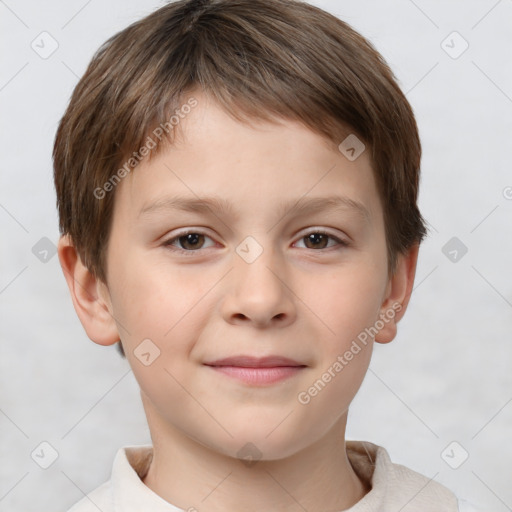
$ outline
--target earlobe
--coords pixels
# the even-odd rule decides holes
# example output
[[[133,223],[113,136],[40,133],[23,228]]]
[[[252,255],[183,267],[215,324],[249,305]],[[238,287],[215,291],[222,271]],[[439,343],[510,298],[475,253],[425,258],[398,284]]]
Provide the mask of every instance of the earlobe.
[[[419,244],[415,244],[404,254],[400,254],[398,257],[397,267],[395,273],[389,278],[384,299],[380,311],[380,321],[379,326],[384,324],[375,337],[375,341],[379,343],[389,343],[396,337],[397,331],[397,323],[404,316],[411,295],[414,282],[418,256]]]
[[[82,263],[69,236],[65,235],[60,238],[58,245],[58,256],[71,296],[75,310],[89,338],[100,345],[110,345],[116,343],[120,338],[115,320],[112,314],[112,307],[106,285],[92,274]]]

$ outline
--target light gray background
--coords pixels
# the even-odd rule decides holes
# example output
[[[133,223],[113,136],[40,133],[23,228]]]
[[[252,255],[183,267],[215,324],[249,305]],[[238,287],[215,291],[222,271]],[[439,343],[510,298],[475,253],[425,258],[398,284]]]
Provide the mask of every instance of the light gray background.
[[[313,3],[341,17],[370,39],[389,62],[417,115],[424,149],[420,207],[432,230],[421,249],[414,293],[394,343],[376,347],[370,370],[349,414],[348,437],[385,445],[394,461],[408,466],[448,486],[458,495],[494,512],[512,511],[512,337],[511,229],[512,225],[512,1],[346,1],[322,0]],[[57,244],[58,232],[52,176],[51,149],[55,131],[74,87],[97,47],[108,37],[163,3],[146,0],[0,1],[1,67],[0,73],[1,143],[0,223],[2,231],[2,262],[0,280],[1,341],[0,410],[0,511],[62,511],[109,478],[113,458],[120,445],[150,443],[136,382],[127,364],[113,347],[101,347],[87,339],[74,311],[56,255],[44,263],[33,254],[32,247],[44,236]],[[45,440],[58,451],[58,459],[47,469],[41,469],[30,455]],[[30,46],[43,30],[49,32],[60,47],[44,60]],[[441,250],[453,236],[467,246],[468,252],[454,263]],[[453,440],[459,444],[447,459],[454,465],[467,450],[469,457],[458,469],[452,469],[440,455]],[[459,58],[452,58],[462,47],[462,40],[447,36],[456,30],[470,46]]]

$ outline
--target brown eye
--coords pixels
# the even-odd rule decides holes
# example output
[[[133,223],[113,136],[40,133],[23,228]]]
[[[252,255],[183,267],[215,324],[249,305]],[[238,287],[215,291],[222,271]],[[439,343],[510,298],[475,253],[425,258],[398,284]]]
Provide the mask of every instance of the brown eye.
[[[321,249],[326,248],[329,236],[321,233],[312,233],[305,236],[304,239],[306,242],[306,246],[311,249],[319,248]]]
[[[320,231],[313,231],[302,237],[301,237],[300,241],[303,241],[306,249],[326,249],[331,248],[337,245],[341,247],[348,246],[348,243],[328,233]],[[328,244],[333,241],[336,243]]]
[[[211,237],[199,232],[194,231],[190,231],[178,235],[164,242],[163,241],[163,246],[168,248],[174,251],[191,253],[215,245]],[[206,240],[211,240],[210,245],[205,245]]]
[[[178,237],[177,241],[178,240],[182,248],[187,249],[194,249],[201,248],[204,243],[204,235],[197,233],[190,233],[185,235]]]

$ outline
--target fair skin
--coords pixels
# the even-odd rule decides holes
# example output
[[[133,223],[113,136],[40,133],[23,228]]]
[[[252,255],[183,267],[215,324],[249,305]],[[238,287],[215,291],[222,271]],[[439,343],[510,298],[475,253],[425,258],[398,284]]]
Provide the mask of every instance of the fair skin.
[[[145,159],[117,186],[113,223],[107,253],[107,284],[96,279],[82,264],[67,235],[59,240],[59,256],[77,313],[91,341],[108,346],[121,339],[128,361],[138,382],[154,446],[154,457],[144,483],[162,498],[184,510],[191,507],[212,512],[301,511],[320,512],[345,510],[359,501],[369,489],[357,477],[347,457],[344,438],[348,410],[369,366],[373,339],[307,404],[299,403],[297,394],[311,387],[361,333],[397,302],[403,306],[380,330],[373,340],[385,344],[396,336],[396,326],[406,309],[413,285],[418,251],[417,245],[399,258],[396,273],[388,277],[383,214],[367,151],[351,162],[333,144],[297,122],[241,124],[230,117],[206,96],[197,93],[198,105],[180,124],[182,137],[151,160]],[[241,354],[257,357],[277,355],[294,359],[304,366],[289,378],[263,386],[247,383],[218,372],[204,363]],[[192,199],[216,195],[231,205],[230,210],[186,211],[161,207],[140,212],[156,200],[177,195]],[[365,206],[368,217],[349,207],[317,209],[301,213],[291,208],[296,202],[342,195]],[[145,338],[160,348],[160,356],[146,367],[133,352]],[[235,250],[250,235],[258,245],[241,245],[246,251],[264,251],[250,263]],[[259,460],[250,466],[240,460],[247,442],[257,447]],[[181,233],[187,229],[198,235],[187,238]],[[329,236],[305,237],[325,230]]]

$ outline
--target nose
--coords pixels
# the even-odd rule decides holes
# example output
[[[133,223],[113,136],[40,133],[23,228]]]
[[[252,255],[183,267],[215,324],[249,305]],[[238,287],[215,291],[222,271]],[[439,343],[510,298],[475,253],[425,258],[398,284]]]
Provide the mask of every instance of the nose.
[[[249,263],[237,254],[234,254],[233,269],[229,274],[226,284],[227,288],[222,305],[222,315],[227,322],[234,324],[251,324],[259,329],[272,326],[283,327],[293,322],[296,316],[296,304],[294,300],[293,287],[283,261],[272,249],[265,249],[257,259]]]

